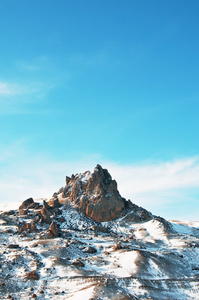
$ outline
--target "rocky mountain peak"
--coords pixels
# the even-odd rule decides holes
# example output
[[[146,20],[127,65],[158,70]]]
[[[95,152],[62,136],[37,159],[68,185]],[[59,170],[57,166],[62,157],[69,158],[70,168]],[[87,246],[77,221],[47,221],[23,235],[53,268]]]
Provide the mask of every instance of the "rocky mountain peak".
[[[100,165],[97,165],[92,173],[89,171],[71,176],[71,177],[66,176],[66,185],[61,191],[61,195],[60,193],[53,195],[59,198],[60,203],[64,204],[70,202],[77,206],[80,210],[82,212],[94,220],[98,222],[109,221],[117,218],[125,214],[126,203],[127,201],[121,197],[117,189],[117,184],[115,180],[113,180],[107,169],[103,169]]]
[[[65,187],[61,188],[58,193],[54,193],[54,198],[58,199],[60,204],[66,204],[70,203],[74,205],[83,213],[97,222],[111,221],[120,217],[124,216],[128,212],[134,210],[134,217],[140,208],[133,204],[129,201],[122,197],[117,189],[117,182],[113,180],[108,170],[97,164],[92,173],[88,171],[74,175],[74,174],[70,177],[66,176],[66,183]],[[144,213],[140,214],[140,218],[150,218],[151,214],[144,210]]]

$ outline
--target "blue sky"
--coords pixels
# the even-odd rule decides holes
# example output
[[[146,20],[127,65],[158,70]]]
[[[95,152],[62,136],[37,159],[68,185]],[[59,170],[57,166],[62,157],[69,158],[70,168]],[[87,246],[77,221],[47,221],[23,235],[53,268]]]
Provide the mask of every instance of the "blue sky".
[[[97,163],[109,169],[113,176],[117,180],[121,194],[157,214],[169,218],[198,218],[196,212],[199,208],[199,143],[198,135],[199,121],[198,115],[199,107],[199,58],[199,21],[198,16],[199,2],[184,0],[167,1],[151,0],[101,1],[36,0],[32,1],[18,0],[1,0],[0,5],[0,121],[0,201],[21,201],[28,197],[50,196],[52,192],[64,184],[65,175],[94,168]]]

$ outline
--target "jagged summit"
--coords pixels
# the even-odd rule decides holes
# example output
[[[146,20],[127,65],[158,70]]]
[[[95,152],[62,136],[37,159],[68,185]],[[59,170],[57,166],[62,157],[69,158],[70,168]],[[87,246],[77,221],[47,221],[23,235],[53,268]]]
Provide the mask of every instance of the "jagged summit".
[[[93,172],[87,171],[83,173],[77,174],[70,177],[66,176],[66,186],[60,189],[58,193],[54,193],[53,197],[50,201],[58,199],[59,203],[64,204],[71,203],[78,207],[80,211],[95,221],[99,222],[110,221],[126,215],[130,211],[134,210],[134,217],[136,217],[136,221],[141,221],[149,218],[153,216],[150,213],[140,208],[133,204],[129,201],[122,197],[117,189],[117,182],[113,180],[110,174],[107,169],[103,169],[98,163]]]

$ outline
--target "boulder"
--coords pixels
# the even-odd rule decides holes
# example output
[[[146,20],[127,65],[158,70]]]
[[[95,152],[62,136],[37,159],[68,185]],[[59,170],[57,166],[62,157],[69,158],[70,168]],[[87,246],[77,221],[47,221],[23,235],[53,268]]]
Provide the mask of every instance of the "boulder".
[[[87,247],[85,252],[88,253],[89,253],[93,254],[97,252],[97,249],[93,247],[89,246]]]
[[[51,224],[51,220],[50,216],[54,215],[53,214],[53,213],[50,208],[50,207],[46,202],[45,200],[43,203],[43,205],[41,210],[41,214],[44,221],[45,222],[48,224]]]
[[[54,220],[50,225],[49,227],[48,234],[49,237],[55,237],[59,236],[59,229],[56,222]]]
[[[41,204],[40,206],[40,203],[36,202],[33,203],[28,206],[28,209],[36,209],[36,210],[40,208]]]
[[[79,259],[78,259],[74,261],[73,260],[72,265],[79,267],[83,267],[86,265]]]
[[[59,208],[60,206],[58,198],[53,198],[48,201],[48,205],[53,208]]]
[[[23,201],[21,205],[19,206],[19,210],[26,209],[32,204],[34,203],[34,202],[33,198],[28,198],[27,200]]]
[[[38,280],[39,280],[39,276],[37,272],[36,271],[32,271],[28,273],[27,272],[26,277],[27,279]]]
[[[19,216],[26,216],[28,214],[29,210],[27,209],[20,209],[19,212]]]

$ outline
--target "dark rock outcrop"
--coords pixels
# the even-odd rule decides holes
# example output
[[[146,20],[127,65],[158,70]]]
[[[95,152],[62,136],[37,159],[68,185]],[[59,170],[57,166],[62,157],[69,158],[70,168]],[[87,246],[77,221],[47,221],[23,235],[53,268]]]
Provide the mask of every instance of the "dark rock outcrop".
[[[55,237],[59,236],[59,229],[56,222],[53,221],[50,225],[49,228],[48,233],[48,237]]]
[[[28,198],[27,200],[23,201],[21,205],[19,206],[19,210],[23,210],[22,209],[24,210],[29,208],[28,207],[34,203],[34,202],[33,198]]]
[[[142,210],[141,217],[139,213],[138,217],[139,221],[148,220],[152,215],[146,211],[139,207],[134,205],[130,200],[127,200],[121,196],[117,189],[117,182],[113,180],[107,169],[103,169],[100,165],[97,165],[93,173],[87,171],[84,173],[73,175],[70,177],[66,176],[66,186],[60,189],[58,193],[54,193],[54,201],[57,206],[57,198],[60,204],[66,204],[71,203],[74,205],[83,213],[97,222],[111,221],[124,216],[131,211],[137,212],[139,209]],[[52,198],[49,204],[53,203]]]
[[[50,199],[48,203],[49,206],[53,208],[59,208],[60,206],[59,201],[56,197],[55,199]]]
[[[97,249],[93,247],[89,246],[87,247],[85,252],[88,253],[89,253],[93,254],[97,252]]]
[[[53,213],[50,208],[50,206],[45,202],[47,201],[43,201],[43,205],[41,210],[41,214],[44,221],[45,222],[48,224],[51,224],[51,220],[50,216],[54,215],[53,214]]]
[[[76,205],[80,210],[82,212],[94,220],[98,222],[108,221],[113,220],[120,217],[125,214],[126,210],[126,205],[127,201],[123,198],[122,198],[117,189],[117,184],[115,180],[112,180],[112,178],[108,171],[104,169],[99,165],[97,165],[92,174],[88,171],[82,174],[77,174],[70,177],[66,177],[66,185],[62,193],[62,197],[66,199],[70,202]]]
[[[35,280],[39,280],[39,276],[37,272],[36,271],[32,271],[26,274],[26,276],[27,279]]]

